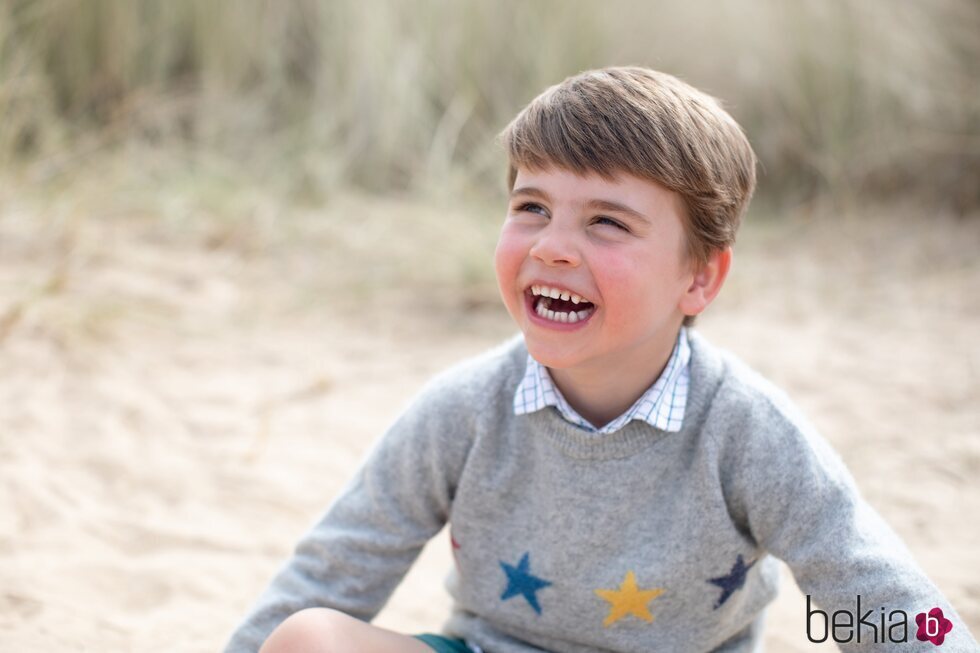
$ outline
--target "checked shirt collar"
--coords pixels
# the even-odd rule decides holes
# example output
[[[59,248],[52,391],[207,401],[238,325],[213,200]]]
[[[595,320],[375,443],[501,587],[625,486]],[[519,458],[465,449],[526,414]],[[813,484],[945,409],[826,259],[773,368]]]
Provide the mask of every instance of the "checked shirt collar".
[[[514,413],[518,415],[527,414],[552,406],[556,408],[565,420],[587,431],[600,435],[612,433],[618,430],[634,419],[645,421],[657,429],[669,432],[679,431],[684,417],[689,381],[689,363],[691,354],[686,329],[681,327],[674,349],[661,375],[635,403],[624,413],[604,426],[598,429],[575,411],[554,384],[546,367],[542,365],[528,355],[525,376],[517,388],[514,398]]]

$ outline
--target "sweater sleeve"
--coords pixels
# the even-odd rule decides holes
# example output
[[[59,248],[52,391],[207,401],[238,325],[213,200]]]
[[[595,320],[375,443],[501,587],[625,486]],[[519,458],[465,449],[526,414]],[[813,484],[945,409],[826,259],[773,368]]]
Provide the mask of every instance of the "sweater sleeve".
[[[730,508],[735,519],[764,548],[787,563],[802,591],[826,614],[813,616],[814,639],[822,639],[825,634],[845,651],[893,650],[895,645],[885,641],[885,632],[892,623],[891,610],[904,610],[908,618],[907,644],[901,645],[903,651],[932,651],[935,644],[917,639],[916,615],[938,607],[953,626],[945,639],[943,652],[979,650],[963,621],[934,584],[926,577],[897,535],[861,497],[853,479],[837,454],[793,408],[766,401],[750,418],[733,417],[740,435],[732,439],[734,452],[730,473]],[[855,615],[847,628],[848,616],[840,615],[837,622],[843,626],[834,635],[832,615],[840,609]],[[904,634],[902,627],[888,633],[898,638]],[[885,629],[881,628],[881,607],[885,607]],[[857,596],[861,596],[861,610],[857,613]],[[867,623],[878,626],[876,632]]]
[[[457,478],[464,463],[472,430],[467,420],[468,411],[453,398],[445,383],[431,383],[384,435],[340,496],[336,499],[319,522],[299,541],[294,553],[261,596],[226,646],[226,653],[254,653],[277,626],[291,614],[309,607],[331,607],[368,622],[379,612],[424,546],[447,521]]]

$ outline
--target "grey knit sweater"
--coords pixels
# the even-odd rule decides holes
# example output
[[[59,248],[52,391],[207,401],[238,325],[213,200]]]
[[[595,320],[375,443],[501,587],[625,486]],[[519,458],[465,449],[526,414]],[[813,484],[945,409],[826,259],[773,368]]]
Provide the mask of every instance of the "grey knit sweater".
[[[938,606],[954,628],[946,634],[942,652],[979,650],[959,616],[914,563],[903,544],[860,496],[841,460],[777,390],[733,357],[716,349],[692,331],[691,383],[682,431],[668,434],[638,420],[609,435],[590,434],[563,420],[553,408],[517,417],[512,408],[514,392],[523,375],[527,353],[518,337],[433,379],[388,431],[338,499],[305,538],[227,645],[227,653],[255,652],[274,627],[296,610],[326,605],[368,621],[376,615],[428,540],[449,521],[456,563],[446,583],[455,605],[443,631],[492,653],[635,651],[752,651],[760,646],[763,611],[778,589],[777,557],[787,562],[803,592],[812,597],[811,638],[838,641],[844,650],[932,651],[935,644],[917,639],[916,615]],[[858,594],[862,607],[849,621],[835,610],[855,612]],[[934,611],[929,635],[945,625]]]

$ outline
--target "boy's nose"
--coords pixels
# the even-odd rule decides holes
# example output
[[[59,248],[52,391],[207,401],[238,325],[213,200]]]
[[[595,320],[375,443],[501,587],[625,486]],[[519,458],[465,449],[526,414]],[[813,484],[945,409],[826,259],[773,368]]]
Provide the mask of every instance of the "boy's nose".
[[[567,234],[560,233],[557,229],[552,228],[544,230],[530,250],[529,254],[550,266],[564,265],[577,266],[580,261],[580,256],[574,244]]]

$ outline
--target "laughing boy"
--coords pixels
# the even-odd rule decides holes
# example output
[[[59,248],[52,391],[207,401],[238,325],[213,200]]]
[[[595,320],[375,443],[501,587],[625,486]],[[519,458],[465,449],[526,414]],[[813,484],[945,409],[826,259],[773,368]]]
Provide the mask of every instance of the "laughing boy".
[[[948,602],[920,570],[896,535],[862,499],[843,463],[777,388],[690,329],[694,320],[717,296],[729,271],[736,232],[754,189],[756,158],[741,129],[714,99],[669,75],[641,68],[612,68],[582,73],[542,92],[502,133],[510,163],[510,201],[493,262],[502,299],[522,335],[435,378],[392,425],[339,498],[304,539],[228,644],[227,652],[528,652],[756,651],[761,646],[764,611],[776,594],[780,558],[814,604],[808,618],[845,650],[976,651],[976,643]],[[446,584],[455,604],[441,634],[403,635],[369,625],[429,539],[449,522],[456,566]],[[857,597],[874,615],[852,614]]]

